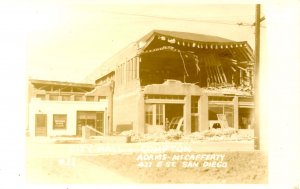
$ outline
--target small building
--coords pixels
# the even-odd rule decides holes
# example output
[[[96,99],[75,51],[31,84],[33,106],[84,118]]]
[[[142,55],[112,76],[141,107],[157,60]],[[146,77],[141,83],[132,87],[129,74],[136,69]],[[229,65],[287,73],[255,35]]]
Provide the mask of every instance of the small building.
[[[224,124],[236,129],[247,129],[252,127],[253,119],[253,68],[254,62],[253,51],[246,41],[238,42],[214,36],[181,32],[154,30],[118,53],[95,70],[87,79],[94,82],[96,86],[95,90],[101,90],[102,86],[110,86],[108,98],[109,113],[108,134],[131,129],[135,132],[141,134],[165,131],[173,127],[173,123],[181,124],[183,132],[188,133],[210,129],[217,123]]]
[[[91,84],[86,84],[54,81],[30,80],[29,86],[28,121],[28,130],[30,136],[82,136],[82,126],[88,125],[102,133],[104,133],[107,125],[107,114],[108,102],[105,93],[99,94],[94,93],[95,86]]]

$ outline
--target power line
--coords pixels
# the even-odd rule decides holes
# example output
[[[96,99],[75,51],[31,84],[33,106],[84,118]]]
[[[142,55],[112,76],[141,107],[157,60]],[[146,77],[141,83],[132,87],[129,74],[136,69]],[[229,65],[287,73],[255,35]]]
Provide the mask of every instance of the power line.
[[[100,10],[100,11],[111,14],[117,14],[122,15],[135,16],[151,18],[161,19],[174,20],[188,21],[193,22],[199,22],[215,24],[233,25],[242,26],[252,27],[254,25],[252,24],[240,22],[229,22],[221,21],[211,20],[207,20],[203,19],[203,20],[198,19],[180,18],[171,17],[163,16],[150,15],[144,14],[130,13],[114,11],[102,10]],[[219,17],[214,17],[217,18]],[[221,18],[220,16],[219,18]]]

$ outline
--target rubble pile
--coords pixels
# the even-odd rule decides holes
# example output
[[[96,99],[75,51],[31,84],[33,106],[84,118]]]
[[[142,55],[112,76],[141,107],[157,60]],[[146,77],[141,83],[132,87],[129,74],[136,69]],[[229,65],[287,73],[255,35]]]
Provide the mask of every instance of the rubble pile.
[[[224,85],[225,86],[221,86],[217,87],[218,86],[212,87],[208,87],[204,89],[207,94],[230,94],[245,95],[249,95],[253,92],[250,86],[246,86],[232,87]]]
[[[142,135],[138,135],[133,132],[132,130],[128,131],[124,131],[119,135],[126,136],[130,136],[131,138],[131,142],[159,142],[180,141],[184,142],[203,141],[239,141],[250,140],[255,139],[253,135],[246,132],[238,132],[238,130],[228,127],[230,128],[216,129],[212,129],[201,132],[194,132],[188,135],[184,135],[182,131],[179,131],[172,129],[168,131],[161,132],[155,133],[150,133]]]
[[[200,141],[205,139],[205,137],[203,133],[204,132],[194,132],[189,135],[184,135],[181,139],[181,141],[188,142],[196,141]]]
[[[127,136],[130,137],[135,136],[135,134],[133,130],[127,130],[129,131],[124,131],[119,134],[119,135],[123,136]]]
[[[232,128],[228,127],[229,128],[219,129],[212,129],[204,131],[203,130],[203,134],[205,137],[220,136],[230,136],[235,133],[237,133],[237,130],[236,130]]]
[[[179,140],[183,135],[182,131],[179,131],[173,129],[164,132],[152,133],[141,135],[136,135],[132,130],[128,131],[124,131],[119,135],[126,136],[130,136],[131,138],[131,142],[157,142],[174,141]]]

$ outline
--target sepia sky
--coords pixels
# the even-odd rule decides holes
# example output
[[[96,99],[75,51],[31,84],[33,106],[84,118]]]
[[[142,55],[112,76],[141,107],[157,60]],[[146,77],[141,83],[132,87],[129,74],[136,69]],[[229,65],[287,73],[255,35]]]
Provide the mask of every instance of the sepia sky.
[[[27,61],[27,72],[29,77],[34,79],[57,80],[64,81],[83,82],[84,78],[103,62],[130,43],[137,40],[154,29],[170,30],[197,33],[209,35],[214,35],[238,41],[248,41],[254,50],[254,26],[241,26],[236,23],[242,23],[247,25],[252,24],[255,20],[255,5],[239,5],[229,4],[223,5],[217,4],[213,5],[201,4],[128,4],[113,4],[89,3],[67,3],[67,1],[59,1],[55,3],[32,3],[29,8],[28,19]]]

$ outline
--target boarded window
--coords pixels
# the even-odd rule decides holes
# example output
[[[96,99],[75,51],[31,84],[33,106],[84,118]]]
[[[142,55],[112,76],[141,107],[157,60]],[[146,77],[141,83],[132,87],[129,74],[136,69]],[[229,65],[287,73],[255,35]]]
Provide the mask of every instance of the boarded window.
[[[54,114],[53,117],[53,129],[66,129],[67,117],[67,115],[65,114]]]

